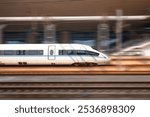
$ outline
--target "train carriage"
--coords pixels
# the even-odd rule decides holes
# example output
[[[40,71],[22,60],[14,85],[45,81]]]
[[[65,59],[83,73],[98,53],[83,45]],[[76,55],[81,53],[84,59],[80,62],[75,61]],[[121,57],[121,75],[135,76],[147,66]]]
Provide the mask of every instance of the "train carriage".
[[[0,64],[3,65],[76,65],[74,66],[83,65],[99,65],[106,64],[108,61],[109,63],[109,58],[104,54],[94,49],[89,46],[80,44],[0,44]]]

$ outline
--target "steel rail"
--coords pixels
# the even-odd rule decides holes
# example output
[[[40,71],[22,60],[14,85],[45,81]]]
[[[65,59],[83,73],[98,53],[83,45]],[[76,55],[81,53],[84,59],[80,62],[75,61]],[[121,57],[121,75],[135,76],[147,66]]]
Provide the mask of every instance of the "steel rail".
[[[76,67],[70,66],[52,66],[4,66],[0,67],[0,74],[18,74],[150,74],[150,66],[148,65],[124,65],[118,64],[118,65],[100,66],[87,67],[87,66]]]
[[[130,88],[135,89],[139,89],[139,88],[143,89],[145,88],[150,89],[150,82],[130,82],[124,81],[126,82],[0,82],[0,89],[69,89],[67,88],[76,89],[100,89],[102,88],[107,89],[111,89],[116,88],[123,89]]]

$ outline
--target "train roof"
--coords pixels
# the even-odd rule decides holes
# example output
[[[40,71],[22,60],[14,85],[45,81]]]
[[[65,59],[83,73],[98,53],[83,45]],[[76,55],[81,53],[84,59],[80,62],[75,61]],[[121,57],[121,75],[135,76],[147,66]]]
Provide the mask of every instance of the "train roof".
[[[79,45],[82,46],[80,45],[85,46],[89,46],[87,45],[81,44],[71,43],[73,44],[67,43],[59,43],[49,44],[45,44],[42,43],[38,44],[0,44],[0,46],[4,45],[2,46],[11,45],[67,45],[65,46],[70,45]]]
[[[35,48],[37,49],[38,47],[39,49],[43,48],[47,48],[48,46],[52,46],[53,45],[57,47],[55,48],[59,48],[57,49],[62,48],[67,48],[65,49],[69,48],[67,49],[71,48],[78,49],[84,48],[82,49],[86,48],[84,49],[91,49],[91,47],[87,45],[79,44],[62,44],[56,43],[58,44],[0,44],[0,49],[10,49],[8,48],[13,49],[25,49],[30,48],[28,49]]]

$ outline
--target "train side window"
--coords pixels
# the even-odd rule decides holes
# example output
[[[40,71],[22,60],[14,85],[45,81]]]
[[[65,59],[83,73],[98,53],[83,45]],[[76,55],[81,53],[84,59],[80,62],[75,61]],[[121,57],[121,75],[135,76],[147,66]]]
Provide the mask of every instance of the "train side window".
[[[24,55],[26,54],[26,51],[24,50],[23,49],[21,54]]]
[[[43,50],[26,50],[26,55],[43,55]]]
[[[62,55],[67,55],[67,50],[62,50]]]
[[[43,55],[43,50],[0,50],[0,55]]]
[[[53,50],[50,50],[50,55],[53,55],[54,54]]]
[[[4,50],[4,55],[15,55],[15,51],[13,50]]]
[[[63,50],[59,50],[59,55],[63,55]]]
[[[67,55],[75,55],[75,51],[73,50],[67,50]]]
[[[67,50],[63,50],[63,55],[68,55],[68,54]]]
[[[74,55],[77,55],[77,50],[72,50]]]
[[[38,51],[36,50],[28,50],[27,54],[28,52],[28,55],[38,55]]]
[[[2,50],[0,50],[0,55],[4,55],[4,51]]]
[[[76,55],[77,51],[75,50],[59,50],[59,55]]]
[[[43,55],[43,50],[39,50],[38,53],[38,55]]]
[[[16,55],[20,55],[20,50],[16,50]]]
[[[16,55],[25,55],[26,53],[26,51],[24,50],[16,50]]]

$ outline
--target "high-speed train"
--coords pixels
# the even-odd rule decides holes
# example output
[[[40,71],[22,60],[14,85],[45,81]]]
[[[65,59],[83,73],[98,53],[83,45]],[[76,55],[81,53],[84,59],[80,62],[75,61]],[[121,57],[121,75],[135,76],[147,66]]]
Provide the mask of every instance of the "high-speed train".
[[[101,65],[105,64],[109,62],[109,58],[104,54],[94,49],[89,46],[80,44],[0,44],[0,65],[73,65],[77,66],[82,65],[91,65],[89,66],[96,65]]]

